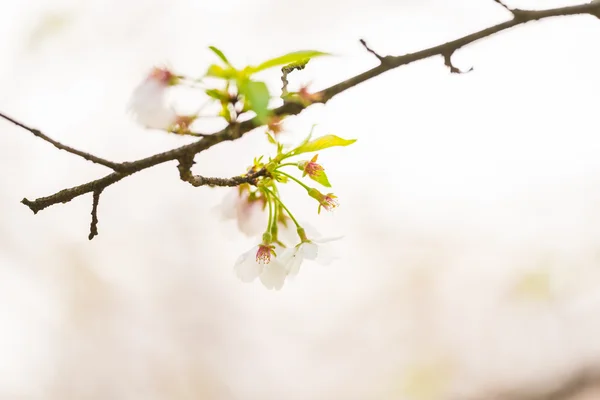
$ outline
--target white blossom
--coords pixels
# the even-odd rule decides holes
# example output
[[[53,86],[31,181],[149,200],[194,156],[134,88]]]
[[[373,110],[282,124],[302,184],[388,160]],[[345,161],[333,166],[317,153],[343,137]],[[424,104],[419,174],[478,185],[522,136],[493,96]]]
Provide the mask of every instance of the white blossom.
[[[287,275],[287,271],[284,266],[280,263],[278,258],[275,253],[275,247],[271,245],[266,245],[262,244],[253,247],[249,250],[245,252],[239,257],[234,266],[234,270],[239,279],[247,283],[252,282],[259,277],[264,286],[268,289],[280,290],[283,286]]]
[[[235,219],[239,230],[246,235],[250,237],[258,236],[266,227],[268,214],[265,209],[263,201],[259,200],[250,200],[248,191],[240,191],[239,188],[233,188],[224,198],[219,208],[222,218],[226,220]]]
[[[303,242],[291,248],[286,249],[279,258],[279,262],[283,264],[287,272],[288,276],[292,277],[298,274],[301,265],[305,259],[307,260],[314,261],[322,265],[329,265],[337,258],[333,253],[331,249],[327,243],[340,239],[342,237],[333,237],[331,238],[313,239],[307,242]]]
[[[262,272],[259,277],[263,285],[268,289],[273,290],[271,289],[279,290],[282,288],[285,282],[288,272],[284,265],[277,259],[276,259],[267,264],[266,264]]]
[[[177,115],[174,110],[166,105],[167,91],[172,84],[175,78],[171,72],[165,69],[158,68],[154,68],[147,78],[134,89],[129,103],[128,108],[137,122],[144,127],[151,129],[155,129],[168,130],[177,120]]]

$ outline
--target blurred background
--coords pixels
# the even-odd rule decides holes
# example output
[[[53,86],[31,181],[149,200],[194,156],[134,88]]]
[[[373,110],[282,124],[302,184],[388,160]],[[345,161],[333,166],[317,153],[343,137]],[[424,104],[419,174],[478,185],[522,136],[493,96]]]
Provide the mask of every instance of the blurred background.
[[[133,175],[104,191],[99,206],[99,236],[88,242],[91,195],[33,214],[19,200],[37,198],[105,175],[106,169],[57,150],[28,133],[0,120],[0,399],[273,399],[300,400],[357,399],[443,400],[516,399],[599,399],[595,378],[600,368],[600,149],[597,115],[600,21],[586,15],[532,23],[478,42],[454,54],[455,65],[474,72],[452,76],[439,57],[393,70],[285,122],[287,142],[300,141],[316,122],[316,135],[331,133],[359,140],[354,146],[324,152],[320,157],[342,205],[335,213],[317,216],[314,202],[290,188],[290,205],[325,236],[346,235],[337,245],[338,261],[330,266],[305,263],[298,277],[278,292],[238,281],[232,270],[237,256],[255,244],[214,211],[227,189],[194,188],[180,181],[173,162]],[[0,0],[0,110],[67,144],[115,161],[135,160],[194,140],[139,128],[125,112],[131,92],[154,64],[165,64],[184,74],[201,75],[214,58],[207,45],[221,47],[232,61],[240,66],[299,49],[315,49],[336,53],[290,75],[292,90],[309,81],[315,91],[377,65],[357,40],[363,38],[380,53],[397,55],[436,45],[510,18],[509,14],[491,0],[319,0],[289,1],[111,0]],[[195,173],[224,177],[239,174],[256,156],[273,150],[258,130],[233,143],[223,143],[196,157]],[[578,2],[524,0],[508,4],[519,8],[549,8]],[[281,86],[277,69],[263,75],[275,94]],[[206,121],[206,130],[219,129],[217,122]]]

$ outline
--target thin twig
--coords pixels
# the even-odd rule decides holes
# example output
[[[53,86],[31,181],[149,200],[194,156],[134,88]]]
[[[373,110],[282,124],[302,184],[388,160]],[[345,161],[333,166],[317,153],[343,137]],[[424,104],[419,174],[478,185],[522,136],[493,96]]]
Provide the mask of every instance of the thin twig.
[[[379,54],[367,45],[366,41],[364,39],[360,39],[359,41],[368,52],[372,54],[382,63],[386,62],[385,61],[385,57]]]
[[[92,220],[90,226],[90,231],[88,239],[91,240],[98,235],[98,231],[97,227],[98,223],[97,210],[100,197],[101,193],[102,193],[102,189],[98,189],[93,191],[92,212],[91,210]]]
[[[447,53],[443,54],[444,60],[444,64],[449,68],[451,73],[463,74],[466,73],[473,71],[474,67],[470,67],[468,70],[464,71],[454,66],[451,59],[453,52],[451,53]]]
[[[512,13],[513,11],[514,10],[510,8],[501,0],[492,0],[501,6],[508,11]]]
[[[40,132],[38,129],[32,128],[0,112],[0,117],[30,132],[34,135],[51,144],[57,148],[78,156],[97,164],[105,166],[114,170],[118,171],[120,167],[119,163],[112,162],[85,152],[76,149],[61,143]]]

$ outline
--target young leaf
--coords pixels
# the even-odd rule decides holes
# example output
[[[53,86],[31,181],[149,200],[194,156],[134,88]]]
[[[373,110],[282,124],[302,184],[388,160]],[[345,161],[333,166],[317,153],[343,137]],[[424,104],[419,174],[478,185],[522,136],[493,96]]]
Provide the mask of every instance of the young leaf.
[[[215,89],[206,89],[206,94],[212,98],[216,99],[216,100],[228,102],[229,101],[229,97],[227,93],[226,93],[221,90]]]
[[[206,76],[211,77],[219,78],[228,80],[229,79],[233,78],[235,75],[235,70],[231,68],[224,69],[224,68],[218,65],[214,64],[210,65],[206,73]]]
[[[268,132],[265,132],[266,135],[269,142],[269,143],[273,144],[277,144],[277,142],[273,136]]]
[[[328,53],[321,52],[319,51],[310,50],[306,51],[300,51],[289,53],[285,55],[268,60],[255,67],[250,67],[249,69],[251,73],[254,73],[271,68],[276,66],[285,65],[296,63],[309,59],[320,56],[328,55]]]
[[[270,111],[268,108],[270,98],[270,94],[267,86],[264,82],[254,81],[249,81],[240,87],[240,91],[246,98],[249,103],[250,109],[255,112],[260,121],[264,123],[266,121]]]
[[[231,63],[228,60],[222,51],[217,48],[213,46],[209,46],[209,49],[215,53],[225,64],[231,67],[233,67]]]
[[[311,179],[324,186],[329,188],[332,186],[331,185],[325,172],[325,171],[322,170],[310,175],[309,174],[310,180]]]
[[[305,145],[309,142],[312,137],[315,127],[316,129],[316,124],[313,124],[310,131],[308,135],[297,147],[298,148],[299,148]]]
[[[327,135],[308,142],[302,144],[293,151],[294,155],[310,152],[318,151],[327,148],[337,146],[347,146],[355,142],[356,139],[347,140],[334,135]]]

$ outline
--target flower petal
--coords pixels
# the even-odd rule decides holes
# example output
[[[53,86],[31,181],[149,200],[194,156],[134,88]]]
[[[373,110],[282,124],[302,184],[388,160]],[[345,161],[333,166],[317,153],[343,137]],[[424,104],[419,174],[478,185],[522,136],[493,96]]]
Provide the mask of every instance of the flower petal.
[[[165,105],[165,100],[168,87],[153,79],[147,79],[138,86],[133,92],[129,103],[128,108],[138,123],[150,129],[168,129],[175,121],[177,117],[176,113]]]
[[[330,242],[335,241],[341,240],[344,236],[340,236],[325,238],[321,238],[313,239],[312,241],[318,244],[322,244]]]
[[[241,255],[236,262],[234,266],[234,270],[238,278],[244,282],[251,282],[257,278],[263,272],[264,268],[264,264],[259,264],[256,260],[256,254],[258,250],[258,246],[254,246],[253,248],[246,252]]]
[[[239,230],[246,235],[250,237],[256,236],[260,234],[267,224],[268,215],[263,208],[261,202],[259,201],[248,202],[247,196],[242,195],[238,200],[236,211],[237,215],[237,222]]]
[[[302,248],[303,244],[292,248],[286,249],[283,253],[279,258],[279,262],[282,263],[287,271],[288,275],[293,276],[298,275],[300,267],[304,259],[304,252]]]
[[[228,192],[223,198],[221,204],[215,208],[220,212],[222,220],[227,220],[236,218],[237,209],[236,209],[239,196],[239,190],[236,188],[231,188]]]
[[[319,251],[319,245],[318,247],[315,243],[307,242],[309,243],[305,243],[301,244],[303,255],[306,259],[310,260],[314,260],[317,258]]]
[[[318,245],[318,252],[317,256],[314,261],[322,265],[330,265],[334,261],[340,258],[336,254],[332,246],[327,244],[323,245]]]
[[[296,244],[299,240],[299,238],[296,227],[291,220],[287,220],[284,226],[281,222],[278,227],[278,239],[287,245]]]
[[[287,272],[285,268],[281,263],[276,260],[272,260],[269,264],[266,265],[263,271],[260,275],[260,279],[263,284],[267,289],[272,290],[272,289],[279,290],[283,287],[285,280],[287,276]]]

